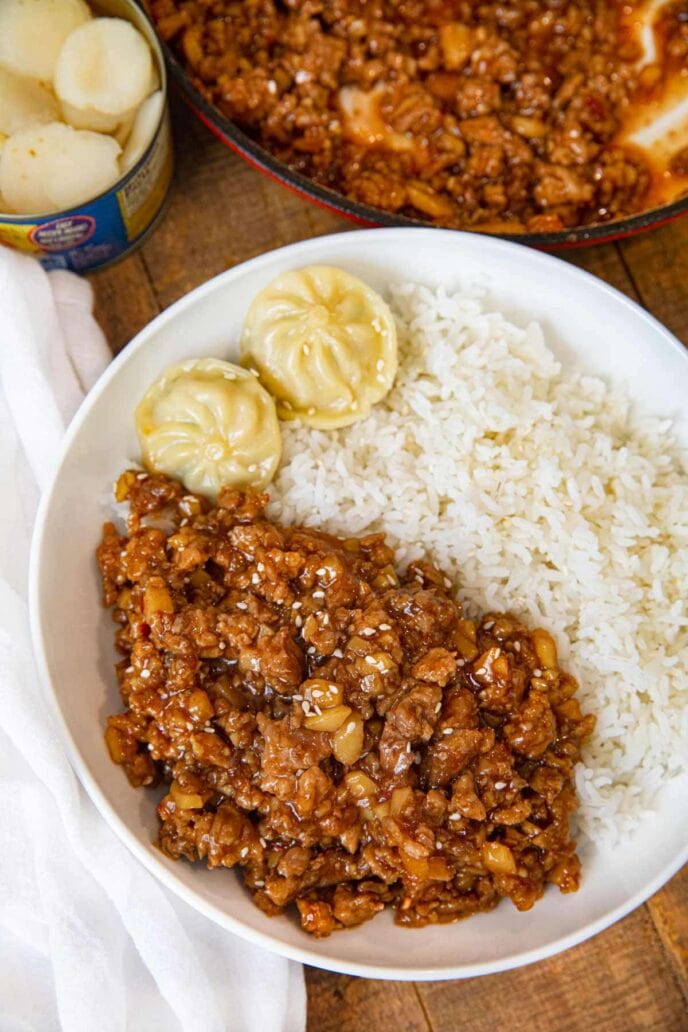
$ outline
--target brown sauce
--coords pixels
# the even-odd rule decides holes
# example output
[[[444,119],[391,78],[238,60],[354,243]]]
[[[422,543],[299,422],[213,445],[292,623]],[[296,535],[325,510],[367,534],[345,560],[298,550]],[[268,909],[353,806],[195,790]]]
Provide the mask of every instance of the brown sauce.
[[[674,0],[657,12],[654,24],[655,59],[644,65],[641,31],[646,4],[622,4],[614,0],[458,0],[452,4],[422,0],[247,0],[150,0],[159,34],[175,49],[202,95],[289,167],[358,202],[442,226],[516,232],[553,231],[614,220],[688,193],[685,161],[663,146],[643,147],[629,137],[636,121],[649,111],[662,111],[673,96],[688,96],[688,0]]]
[[[367,921],[389,904],[403,927],[453,921],[494,907],[507,896],[520,911],[532,907],[550,883],[569,893],[579,886],[580,864],[568,824],[576,805],[574,768],[595,718],[580,714],[574,679],[559,667],[554,641],[546,631],[528,629],[509,614],[488,613],[478,621],[467,619],[442,573],[425,562],[414,563],[400,576],[382,535],[342,539],[307,528],[274,526],[262,514],[267,497],[224,490],[216,507],[163,476],[129,471],[118,480],[116,497],[130,506],[128,531],[121,535],[108,523],[98,553],[106,604],[113,608],[120,660],[117,669],[124,710],[108,719],[106,739],[113,761],[123,766],[133,786],[167,785],[159,807],[159,846],[169,857],[240,870],[255,903],[269,915],[296,906],[304,930],[319,937]]]

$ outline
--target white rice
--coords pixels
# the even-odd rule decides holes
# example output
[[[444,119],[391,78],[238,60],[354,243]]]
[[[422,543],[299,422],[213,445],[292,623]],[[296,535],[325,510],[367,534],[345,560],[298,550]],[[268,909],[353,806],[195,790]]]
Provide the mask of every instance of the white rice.
[[[628,399],[595,377],[562,374],[536,323],[520,329],[498,313],[483,310],[480,299],[409,285],[397,291],[393,300],[400,333],[400,368],[394,389],[366,420],[333,433],[284,424],[284,460],[272,489],[271,517],[287,522],[301,522],[349,535],[384,529],[402,564],[426,554],[457,581],[457,594],[471,611],[510,609],[532,625],[544,625],[556,635],[562,662],[579,679],[582,708],[597,715],[597,728],[577,773],[581,830],[595,841],[626,839],[652,805],[662,785],[686,767],[688,626],[685,598],[688,585],[688,476],[669,422],[635,416]]]

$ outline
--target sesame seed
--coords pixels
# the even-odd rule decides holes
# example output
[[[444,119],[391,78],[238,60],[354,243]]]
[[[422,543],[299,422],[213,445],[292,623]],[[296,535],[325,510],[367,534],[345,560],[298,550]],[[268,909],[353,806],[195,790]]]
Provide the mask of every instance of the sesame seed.
[[[406,745],[406,752],[409,753],[411,752],[411,744],[409,740]]]
[[[493,659],[497,659],[501,654],[501,649],[497,647],[494,651],[493,655]]]
[[[307,650],[307,654],[311,655],[315,654],[316,650],[314,646],[309,646]]]
[[[538,668],[534,668],[532,672],[532,673],[534,677],[538,678],[542,676],[542,670]]]
[[[256,585],[260,583],[260,578],[257,572],[251,575],[251,583],[255,585]]]
[[[322,712],[321,708],[317,705],[314,705],[314,708],[315,712],[318,716],[322,716]]]
[[[514,650],[515,652],[519,653],[521,650],[521,642],[516,640],[513,644]]]
[[[143,669],[140,675],[142,679],[146,679],[150,678],[151,674],[151,671],[147,669]]]
[[[308,702],[304,700],[304,701],[301,702],[301,707],[303,711],[307,716],[310,708]]]
[[[317,576],[321,577],[326,575],[326,568],[322,567],[317,570],[316,571],[316,576]]]
[[[294,694],[292,698],[294,699],[292,700],[299,702],[303,701],[303,695],[299,694]]]
[[[362,636],[368,637],[373,636],[375,632],[374,628],[366,627],[368,628],[365,628],[360,632]]]
[[[391,625],[390,625],[386,623],[381,623],[383,624],[380,624],[378,629],[381,631],[387,631],[391,630]]]
[[[130,667],[127,667],[125,672],[128,674],[130,674],[134,672],[134,667],[132,666],[128,666]]]
[[[441,711],[442,707],[442,703],[441,702],[437,704],[434,711],[435,713],[439,713]]]
[[[328,626],[330,622],[330,618],[328,613],[324,613],[322,617],[322,623],[324,626]]]
[[[452,583],[450,579],[446,577],[445,576],[443,580],[444,586],[449,589],[452,585]]]
[[[502,781],[500,781],[495,783],[494,788],[497,790],[501,790],[505,788],[506,786],[506,782]]]
[[[480,667],[474,671],[477,676],[481,676],[486,674],[487,672],[486,668],[484,667]]]
[[[301,627],[303,622],[301,617],[297,615],[295,618],[294,622],[296,627],[300,628]]]
[[[272,80],[268,80],[267,85],[268,92],[274,95],[277,93],[277,85],[276,81],[271,79]]]
[[[356,726],[356,725],[355,721],[351,721],[347,724],[346,729],[345,729],[347,733],[351,733],[355,730]]]
[[[243,847],[240,852],[240,858],[243,858],[242,859],[246,857],[249,851],[248,847]]]
[[[336,658],[343,658],[343,653],[341,649],[337,648],[333,651],[332,656]]]
[[[260,845],[264,848],[266,848],[267,844],[267,843],[264,837],[260,837],[259,842],[260,840]]]
[[[453,733],[453,728],[449,727],[442,729],[442,734],[446,736],[447,735],[449,735]]]
[[[145,472],[141,472],[136,475],[136,479],[140,481],[147,479],[147,475],[148,476]]]
[[[461,815],[458,813],[452,813],[454,814],[450,814],[448,819],[451,821],[461,820]]]
[[[246,610],[247,608],[247,603],[243,601],[240,601],[236,603],[236,608],[242,610]]]
[[[321,590],[317,590],[312,593],[312,597],[315,598],[320,599],[325,597],[325,592]]]
[[[226,643],[224,642],[220,642],[218,647],[219,647],[220,650],[225,650],[226,648]]]
[[[262,572],[265,570],[265,566],[262,562],[258,562],[256,568],[258,572]]]
[[[290,607],[296,610],[297,610],[302,607],[302,602],[300,601],[296,601],[292,603],[292,607]]]
[[[254,883],[257,888],[261,888],[264,887],[265,883],[263,880],[258,880]]]
[[[457,666],[461,668],[462,667],[465,665],[465,660],[461,658],[459,659],[457,659]]]
[[[365,657],[365,662],[370,665],[376,666],[377,664],[375,658],[369,655]]]
[[[376,369],[381,372],[384,368],[384,360],[382,359],[378,359],[376,363]]]

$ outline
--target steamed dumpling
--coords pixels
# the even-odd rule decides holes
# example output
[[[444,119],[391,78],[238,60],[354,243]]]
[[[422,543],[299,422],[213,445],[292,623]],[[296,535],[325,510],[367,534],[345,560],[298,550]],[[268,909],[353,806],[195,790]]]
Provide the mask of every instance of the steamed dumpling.
[[[188,490],[215,498],[222,486],[264,488],[274,476],[281,454],[281,434],[273,400],[251,372],[218,359],[210,358],[183,362],[168,368],[148,390],[136,410],[135,423],[145,466],[180,479]]]
[[[297,419],[319,430],[345,426],[368,416],[372,406],[387,394],[393,383],[397,367],[396,329],[391,311],[381,297],[363,282],[340,269],[327,266],[311,266],[281,275],[255,297],[246,316],[241,343],[243,364],[257,371],[262,382],[276,399],[280,418]]]

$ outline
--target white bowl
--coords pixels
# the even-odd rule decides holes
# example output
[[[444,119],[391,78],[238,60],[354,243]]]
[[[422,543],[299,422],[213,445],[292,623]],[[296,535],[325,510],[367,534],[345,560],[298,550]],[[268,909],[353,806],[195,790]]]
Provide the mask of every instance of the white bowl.
[[[94,557],[113,479],[139,455],[131,417],[144,388],[172,361],[211,354],[232,358],[246,308],[257,291],[280,272],[312,262],[340,265],[381,290],[394,280],[414,280],[451,288],[476,277],[486,284],[495,303],[517,322],[535,318],[543,323],[548,341],[565,360],[625,384],[646,410],[676,418],[682,439],[688,444],[688,422],[683,415],[688,389],[688,354],[668,331],[627,298],[585,272],[544,254],[485,236],[406,228],[349,233],[315,239],[274,251],[232,269],[190,293],[153,321],[113,362],[79,410],[67,433],[60,464],[40,509],[32,551],[31,612],[36,655],[46,689],[56,703],[72,762],[102,815],[144,865],[190,905],[240,936],[297,960],[344,973],[406,980],[468,977],[526,964],[563,950],[602,930],[650,897],[688,858],[688,774],[670,783],[655,814],[644,822],[630,845],[616,849],[583,847],[584,878],[579,894],[566,897],[551,889],[530,913],[520,913],[506,900],[493,912],[459,923],[410,931],[395,927],[388,911],[364,925],[320,941],[309,939],[289,917],[269,918],[255,907],[234,873],[169,860],[152,845],[157,829],[153,797],[130,787],[122,770],[110,762],[101,736],[105,714],[121,708],[114,674],[111,618],[100,606],[100,587]]]

